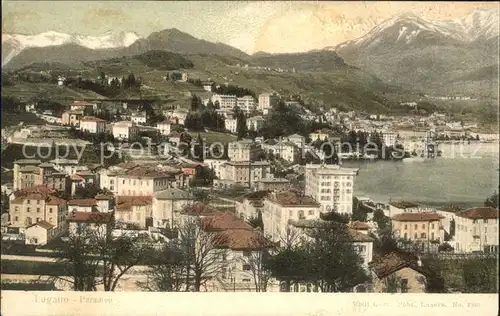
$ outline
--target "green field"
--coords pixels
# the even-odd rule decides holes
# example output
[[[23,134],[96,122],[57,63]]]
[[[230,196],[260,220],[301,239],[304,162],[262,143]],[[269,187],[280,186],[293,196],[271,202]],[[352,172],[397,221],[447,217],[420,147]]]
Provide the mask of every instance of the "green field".
[[[14,260],[2,259],[1,270],[1,274],[19,274],[36,275],[59,276],[66,276],[70,273],[66,271],[66,267],[64,263],[54,262],[43,262],[39,261],[35,262],[19,260]]]
[[[225,133],[224,133],[209,131],[207,132],[189,132],[190,135],[194,138],[198,137],[198,133],[202,138],[206,138],[207,142],[208,143],[212,143],[219,142],[225,144],[237,140],[237,136]]]
[[[60,87],[54,84],[45,83],[16,82],[14,85],[2,87],[2,96],[9,97],[14,97],[23,102],[29,102],[35,99],[43,99],[61,102],[68,102],[74,100],[86,98],[104,98],[104,97],[92,91],[84,90],[76,90],[65,87]]]
[[[2,110],[1,116],[1,120],[2,128],[13,126],[17,125],[22,122],[24,126],[25,125],[45,125],[47,122],[37,117],[35,114],[31,113],[7,113],[3,111]]]

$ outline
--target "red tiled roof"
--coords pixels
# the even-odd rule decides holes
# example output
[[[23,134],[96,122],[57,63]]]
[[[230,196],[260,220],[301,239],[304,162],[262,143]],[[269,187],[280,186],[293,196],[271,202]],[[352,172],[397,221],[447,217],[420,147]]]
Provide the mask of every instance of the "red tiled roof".
[[[495,219],[499,217],[499,210],[491,207],[475,207],[477,208],[472,208],[456,213],[457,215],[458,216],[471,219]]]
[[[408,267],[415,269],[418,267],[418,257],[410,253],[402,252],[392,252],[382,256],[375,257],[373,261],[369,263],[369,267],[373,270],[379,279],[385,278],[395,272]]]
[[[225,212],[221,212],[219,211],[212,215],[202,218],[202,225],[205,230],[216,230],[239,229],[245,229],[252,230],[253,228],[252,226],[242,220],[238,219],[233,215],[229,213]]]
[[[229,230],[225,230],[217,233],[215,237],[215,241],[218,247],[229,248],[235,250],[252,250],[257,249],[270,248],[274,245],[259,232],[254,230],[240,229],[231,229]]]
[[[40,221],[38,222],[33,224],[25,228],[29,228],[35,226],[39,226],[47,230],[50,229],[51,229],[56,226],[46,221]]]
[[[444,217],[435,212],[424,212],[420,213],[406,213],[398,214],[392,217],[392,220],[401,221],[437,221],[443,219]]]
[[[49,195],[57,194],[57,191],[44,185],[39,185],[41,186],[36,186],[34,187],[21,189],[14,192],[15,197],[19,197],[26,196],[33,193],[37,193],[48,196]]]
[[[374,242],[374,239],[368,235],[357,231],[353,229],[348,229],[348,233],[350,237],[353,242]]]
[[[270,195],[269,199],[283,206],[290,207],[298,206],[302,206],[319,207],[320,205],[315,199],[309,196],[302,196],[292,191],[285,192],[281,192]]]
[[[89,212],[71,212],[67,220],[70,222],[82,222],[103,223],[107,223],[111,221],[113,217],[113,213],[109,213]]]
[[[70,177],[71,180],[74,181],[84,181],[84,178],[75,173],[74,175],[73,173]]]
[[[59,197],[50,196],[47,201],[47,204],[50,205],[58,205],[65,204],[67,201],[63,199],[57,198]]]
[[[261,191],[257,191],[242,195],[235,200],[242,203],[245,199],[250,200],[261,200],[267,197],[273,191],[268,190],[265,190]]]
[[[371,228],[372,228],[371,225],[365,222],[357,221],[353,221],[350,226],[352,229],[359,230],[367,230]]]
[[[98,122],[106,122],[106,120],[96,117],[92,116],[86,116],[84,117],[83,117],[79,120],[81,121]]]
[[[95,206],[97,205],[97,201],[94,199],[74,199],[69,201],[68,200],[68,205],[89,206]]]
[[[140,206],[151,205],[152,203],[152,196],[117,196],[116,203],[116,210],[118,211],[122,211],[131,210],[133,206]]]

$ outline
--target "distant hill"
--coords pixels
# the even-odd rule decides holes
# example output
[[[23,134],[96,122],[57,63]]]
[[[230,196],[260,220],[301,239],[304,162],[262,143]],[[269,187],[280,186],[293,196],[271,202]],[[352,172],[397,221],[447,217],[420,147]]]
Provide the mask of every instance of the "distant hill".
[[[251,60],[252,63],[257,65],[266,67],[290,69],[295,68],[296,70],[307,71],[328,71],[332,70],[345,69],[351,67],[346,64],[342,58],[338,56],[336,52],[330,51],[316,51],[314,52],[282,54],[260,54],[252,55]]]
[[[175,29],[169,29],[155,32],[146,38],[137,40],[131,45],[127,47],[102,49],[92,49],[82,46],[74,44],[67,44],[56,46],[26,48],[17,55],[12,58],[8,64],[3,67],[6,69],[18,69],[33,63],[48,62],[58,62],[74,66],[80,66],[82,61],[90,61],[107,59],[117,57],[138,55],[153,50],[161,50],[184,54],[203,54],[218,55],[245,59],[249,57],[247,54],[237,49],[225,44],[219,43],[213,43],[196,38],[188,34]]]

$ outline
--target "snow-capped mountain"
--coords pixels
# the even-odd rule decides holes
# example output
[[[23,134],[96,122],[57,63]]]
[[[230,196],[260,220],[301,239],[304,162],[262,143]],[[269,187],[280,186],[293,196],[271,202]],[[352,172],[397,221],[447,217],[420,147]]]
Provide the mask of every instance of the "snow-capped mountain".
[[[412,13],[407,13],[401,14],[386,20],[375,27],[365,35],[353,40],[342,43],[333,47],[326,47],[327,50],[368,49],[382,48],[381,46],[399,47],[407,45],[414,46],[425,46],[432,44],[470,43],[480,39],[487,40],[499,36],[499,13],[497,9],[477,9],[467,15],[455,20],[439,21],[428,20],[420,17]]]
[[[74,44],[93,49],[101,49],[127,47],[137,41],[140,37],[135,32],[118,32],[120,33],[107,32],[101,36],[87,36],[75,34],[69,34],[52,31],[46,32],[34,35],[10,34],[2,34],[2,67],[14,57],[26,48],[37,47],[42,47],[57,46],[67,44]]]
[[[359,38],[326,48],[324,50],[334,50],[348,63],[374,73],[385,81],[401,85],[430,91],[448,88],[448,93],[461,93],[465,84],[474,93],[481,89],[487,89],[486,93],[490,93],[494,90],[489,88],[491,76],[487,69],[497,69],[499,51],[498,47],[499,33],[499,9],[477,9],[466,15],[453,20],[437,21],[426,19],[410,13],[400,14],[384,21]],[[468,78],[466,84],[463,78]]]

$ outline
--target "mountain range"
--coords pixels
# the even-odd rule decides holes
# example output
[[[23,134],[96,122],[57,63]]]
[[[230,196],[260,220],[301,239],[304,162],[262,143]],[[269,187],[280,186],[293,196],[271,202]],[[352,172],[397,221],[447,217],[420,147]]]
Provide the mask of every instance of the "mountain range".
[[[498,10],[493,9],[477,9],[462,18],[450,21],[434,21],[421,18],[413,14],[402,14],[387,20],[378,25],[362,37],[324,49],[336,51],[346,62],[357,66],[374,73],[385,81],[429,91],[440,91],[444,93],[455,94],[469,93],[472,91],[463,91],[462,78],[468,78],[467,73],[473,74],[477,82],[487,78],[491,79],[490,72],[484,72],[484,78],[480,78],[481,69],[490,69],[498,64],[499,18]],[[479,91],[480,94],[491,94],[494,87],[481,85],[487,91]]]
[[[400,85],[406,88],[450,95],[469,94],[480,96],[496,95],[498,76],[493,76],[498,64],[499,17],[497,9],[477,9],[463,17],[447,21],[436,21],[425,19],[410,13],[398,15],[383,22],[361,37],[350,41],[304,53],[286,54],[271,54],[260,52],[251,55],[223,43],[214,43],[193,37],[176,29],[169,29],[152,33],[147,38],[141,38],[131,31],[114,34],[109,32],[99,37],[95,37],[49,32],[31,36],[24,35],[2,34],[2,66],[8,69],[18,69],[33,63],[52,62],[73,66],[88,61],[94,61],[117,57],[138,55],[153,50],[163,50],[183,54],[200,54],[225,56],[238,59],[243,63],[260,66],[318,72],[337,69],[345,63],[370,72],[391,85]]]

